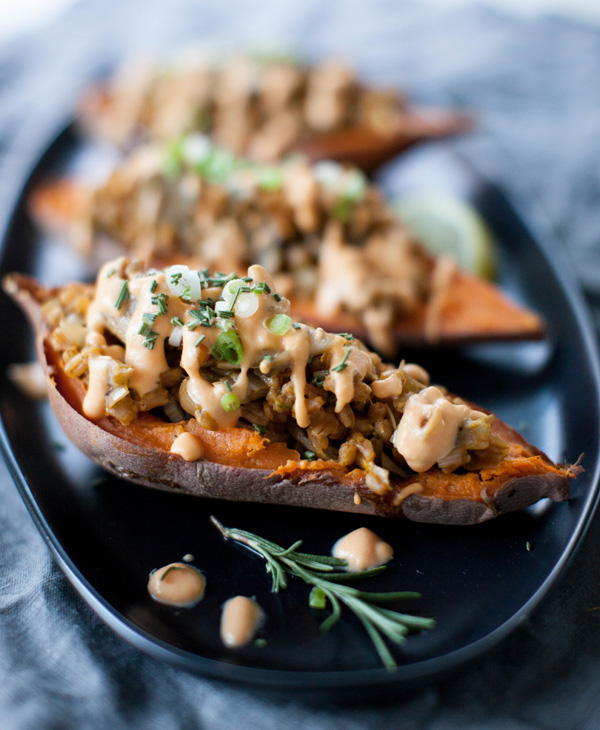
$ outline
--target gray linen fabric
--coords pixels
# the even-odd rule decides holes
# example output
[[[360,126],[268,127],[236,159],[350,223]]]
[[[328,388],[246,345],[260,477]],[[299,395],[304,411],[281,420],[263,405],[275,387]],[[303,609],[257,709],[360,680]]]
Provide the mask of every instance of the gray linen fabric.
[[[202,42],[217,48],[291,44],[310,58],[337,53],[351,58],[373,80],[402,84],[420,102],[461,105],[475,110],[479,120],[478,132],[459,143],[462,151],[494,177],[524,209],[540,202],[566,245],[586,289],[600,293],[600,30],[551,17],[534,20],[516,19],[481,6],[450,12],[398,0],[283,3],[134,0],[115,2],[83,1],[44,31],[0,48],[0,161],[31,155],[30,143],[41,120],[61,120],[89,79],[127,55],[163,52],[183,42]],[[357,708],[309,707],[297,699],[273,700],[183,673],[145,656],[113,634],[82,602],[52,559],[21,502],[4,466],[0,464],[0,727],[6,730],[133,728],[139,729],[246,728],[388,728],[392,730],[593,730],[600,727],[600,612],[589,610],[600,604],[600,525],[597,520],[563,582],[536,614],[500,647],[456,677],[392,703]],[[0,174],[0,215],[4,214],[13,191],[10,178]]]

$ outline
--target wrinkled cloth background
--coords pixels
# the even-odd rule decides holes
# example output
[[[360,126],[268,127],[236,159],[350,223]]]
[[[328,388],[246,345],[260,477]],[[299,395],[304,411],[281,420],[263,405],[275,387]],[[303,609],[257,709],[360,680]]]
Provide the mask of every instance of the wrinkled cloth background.
[[[91,0],[77,5],[44,31],[0,47],[0,217],[14,195],[14,181],[1,172],[21,156],[28,157],[41,122],[49,128],[65,116],[88,81],[127,55],[165,51],[183,42],[201,41],[217,48],[256,46],[262,42],[294,47],[309,58],[335,54],[350,56],[369,79],[403,85],[417,102],[473,108],[479,120],[479,130],[459,143],[460,149],[504,188],[523,210],[539,204],[566,246],[592,306],[600,292],[600,29],[552,17],[517,19],[482,6],[449,11],[393,0],[378,2],[304,0],[299,4],[184,0],[131,0],[122,3]],[[445,730],[592,730],[600,727],[600,612],[591,610],[600,603],[600,517],[596,520],[566,577],[532,618],[497,649],[450,680],[389,704],[351,708],[307,706],[296,700],[273,700],[187,674],[146,656],[113,634],[80,599],[52,558],[25,509],[4,466],[0,463],[0,724],[4,730],[87,728],[185,729],[202,728],[312,729],[369,728]]]

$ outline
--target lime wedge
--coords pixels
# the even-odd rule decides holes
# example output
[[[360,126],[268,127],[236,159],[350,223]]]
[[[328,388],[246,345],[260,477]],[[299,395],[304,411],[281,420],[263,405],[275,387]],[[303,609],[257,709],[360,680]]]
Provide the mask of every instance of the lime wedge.
[[[462,199],[441,193],[427,193],[404,198],[394,203],[394,208],[400,217],[433,255],[447,254],[453,257],[461,269],[492,279],[496,269],[496,250],[492,235],[484,220],[474,208]]]

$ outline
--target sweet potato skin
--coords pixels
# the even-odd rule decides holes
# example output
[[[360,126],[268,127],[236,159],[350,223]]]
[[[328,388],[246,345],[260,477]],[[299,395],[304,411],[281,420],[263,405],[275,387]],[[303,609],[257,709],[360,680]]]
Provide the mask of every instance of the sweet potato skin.
[[[413,521],[454,525],[465,525],[483,522],[504,513],[520,509],[544,497],[558,502],[569,498],[569,480],[581,470],[577,467],[554,467],[546,456],[530,445],[515,431],[501,421],[496,421],[494,430],[529,455],[536,456],[548,471],[511,477],[494,490],[486,487],[494,482],[482,480],[479,498],[445,497],[416,493],[397,501],[376,495],[366,486],[364,472],[356,470],[347,474],[326,462],[321,466],[312,462],[292,461],[277,470],[234,466],[203,460],[188,462],[164,449],[153,449],[127,439],[127,429],[114,422],[110,431],[84,417],[63,394],[58,386],[60,378],[47,342],[48,328],[42,317],[40,303],[51,294],[26,277],[14,275],[4,282],[5,289],[21,305],[35,329],[39,357],[46,371],[49,401],[65,433],[80,450],[110,472],[131,482],[167,491],[220,499],[306,507],[393,517],[404,517]],[[395,484],[394,496],[423,477],[416,475]],[[455,475],[449,474],[447,480],[455,480]]]

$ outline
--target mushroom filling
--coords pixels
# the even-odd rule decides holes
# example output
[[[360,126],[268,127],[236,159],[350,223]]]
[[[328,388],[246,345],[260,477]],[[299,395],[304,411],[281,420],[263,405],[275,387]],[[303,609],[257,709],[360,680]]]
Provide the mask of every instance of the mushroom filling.
[[[391,89],[367,87],[360,83],[353,69],[338,61],[327,61],[312,67],[302,66],[289,57],[242,56],[228,59],[224,63],[188,62],[159,67],[139,65],[126,68],[109,83],[95,106],[92,99],[89,123],[100,138],[124,146],[137,137],[162,140],[192,131],[210,133],[217,142],[260,161],[272,161],[279,158],[296,139],[315,133],[328,133],[359,126],[382,136],[393,134],[402,128],[405,111],[405,101],[399,92]]]
[[[381,495],[390,488],[390,474],[404,477],[436,468],[445,472],[477,470],[498,465],[509,452],[506,442],[490,431],[495,417],[478,411],[429,383],[429,376],[421,367],[403,362],[397,368],[387,365],[350,335],[329,333],[294,321],[289,313],[289,301],[277,293],[272,277],[259,265],[250,266],[245,277],[191,270],[182,265],[144,271],[140,263],[121,258],[102,266],[95,288],[79,284],[70,285],[44,304],[44,315],[52,327],[51,344],[61,354],[64,372],[86,383],[82,411],[90,420],[111,416],[126,426],[145,410],[173,423],[194,417],[205,429],[245,428],[257,430],[267,442],[284,442],[304,459],[334,461],[348,469],[364,469],[368,488]]]
[[[244,272],[251,263],[259,263],[272,273],[278,290],[294,302],[307,301],[332,320],[344,312],[361,321],[374,345],[386,355],[395,352],[393,325],[396,319],[425,307],[435,313],[434,301],[444,295],[435,272],[445,259],[434,261],[389,207],[379,190],[357,169],[345,167],[330,161],[312,164],[294,157],[276,165],[258,165],[239,158],[200,135],[191,135],[170,144],[167,149],[155,146],[142,147],[119,165],[104,185],[95,190],[82,218],[80,247],[104,232],[128,248],[134,258],[164,262],[183,255],[217,270]],[[442,278],[449,287],[452,276]],[[435,339],[435,326],[428,333]]]

